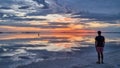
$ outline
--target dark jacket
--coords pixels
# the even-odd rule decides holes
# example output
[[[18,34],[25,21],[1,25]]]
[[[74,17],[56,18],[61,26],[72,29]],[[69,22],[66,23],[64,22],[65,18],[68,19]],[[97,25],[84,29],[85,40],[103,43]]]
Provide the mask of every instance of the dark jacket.
[[[104,47],[105,41],[105,40],[104,36],[96,36],[95,41],[95,46],[98,47]]]

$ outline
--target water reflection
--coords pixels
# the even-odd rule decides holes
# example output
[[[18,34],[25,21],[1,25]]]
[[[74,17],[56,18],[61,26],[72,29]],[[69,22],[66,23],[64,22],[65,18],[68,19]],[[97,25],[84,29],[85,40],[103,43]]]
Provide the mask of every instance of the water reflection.
[[[76,52],[82,49],[79,48],[93,47],[94,45],[94,39],[97,34],[95,33],[91,33],[83,32],[85,33],[77,32],[76,33],[70,32],[66,32],[62,33],[56,32],[58,33],[39,33],[39,36],[38,33],[14,33],[16,34],[10,33],[12,34],[6,33],[0,34],[0,60],[6,61],[10,60],[9,63],[13,63],[13,65],[24,63],[24,64],[26,63],[35,62],[40,60],[41,61],[47,58],[60,57],[65,57],[67,55],[71,54],[71,52],[76,51]],[[103,33],[106,39],[106,43],[109,43],[115,45],[115,44],[118,45],[120,44],[120,34],[118,33]],[[5,62],[0,61],[0,62],[5,63]]]
[[[5,46],[8,45],[6,46],[17,47],[19,50],[19,48],[30,49],[41,49],[39,50],[44,49],[50,51],[61,51],[71,49],[69,48],[74,47],[82,45],[84,43],[92,43],[94,42],[93,38],[90,38],[94,36],[94,33],[89,33],[91,34],[87,33],[48,33],[50,34],[43,33],[39,33],[39,36],[38,33],[20,33],[22,34],[17,33],[15,34],[0,34],[1,46]],[[5,45],[1,45],[3,44],[6,43],[6,45]]]
[[[16,46],[21,48],[28,49],[45,49],[49,51],[58,51],[67,50],[71,48],[72,47],[80,47],[85,46],[83,47],[94,45],[94,38],[96,35],[96,33],[89,33],[86,32],[82,33],[48,33],[50,34],[43,33],[39,33],[39,36],[38,33],[24,33],[18,34],[20,33],[12,34],[0,34],[0,41],[1,39],[0,44],[1,42],[0,46],[12,46],[16,47]],[[106,38],[106,42],[120,42],[119,35],[120,34],[112,35],[113,34],[108,35],[110,34],[104,34]],[[113,36],[111,37],[110,35],[111,35]]]
[[[35,38],[39,37],[35,34],[19,34],[15,33],[17,34],[0,34],[0,40],[11,40],[14,39],[12,40],[19,39],[24,39]]]

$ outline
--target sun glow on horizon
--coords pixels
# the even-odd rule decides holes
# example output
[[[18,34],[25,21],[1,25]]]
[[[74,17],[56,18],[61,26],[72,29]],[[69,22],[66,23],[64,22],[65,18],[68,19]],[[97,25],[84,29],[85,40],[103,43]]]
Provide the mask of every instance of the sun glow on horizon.
[[[53,28],[55,29],[51,28],[46,28],[32,27],[24,27],[10,26],[1,26],[0,28],[0,32],[42,32],[40,31],[45,32],[59,32],[57,33],[62,32],[73,32],[71,33],[78,32],[96,32],[93,30],[79,29],[74,29],[74,27],[70,27],[58,28]]]
[[[85,23],[84,24],[79,22],[82,20],[89,20],[87,19],[82,19],[84,18],[79,19],[73,18],[70,17],[70,14],[65,14],[67,15],[61,14],[62,15],[58,14],[48,14],[50,15],[42,16],[28,16],[25,18],[34,18],[34,17],[38,19],[44,19],[46,20],[38,21],[33,20],[35,21],[26,21],[22,22],[23,25],[25,24],[26,26],[11,26],[7,25],[7,26],[4,25],[0,27],[0,32],[56,32],[60,33],[62,32],[66,32],[70,33],[71,31],[71,33],[82,32],[95,32],[95,30],[88,28],[91,27],[95,27],[95,25],[98,25],[93,23],[89,24]],[[99,22],[98,24],[99,25]]]

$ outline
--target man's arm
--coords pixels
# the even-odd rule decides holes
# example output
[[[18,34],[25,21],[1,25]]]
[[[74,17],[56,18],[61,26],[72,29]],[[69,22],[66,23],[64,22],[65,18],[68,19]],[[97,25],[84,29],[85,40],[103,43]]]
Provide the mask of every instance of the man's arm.
[[[103,36],[103,46],[105,46],[105,38]]]
[[[95,37],[95,47],[96,47],[98,42],[97,41]]]
[[[97,41],[95,39],[95,47],[97,47]]]

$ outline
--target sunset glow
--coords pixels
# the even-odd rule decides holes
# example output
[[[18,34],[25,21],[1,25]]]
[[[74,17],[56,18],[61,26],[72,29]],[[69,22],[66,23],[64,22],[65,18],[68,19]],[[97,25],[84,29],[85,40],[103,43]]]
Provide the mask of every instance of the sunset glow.
[[[120,54],[119,56],[120,48],[120,0],[0,0],[0,68],[54,68],[115,68],[120,68],[120,59],[119,61]],[[105,54],[105,58],[104,57],[104,53]],[[106,59],[104,61],[103,58]]]

